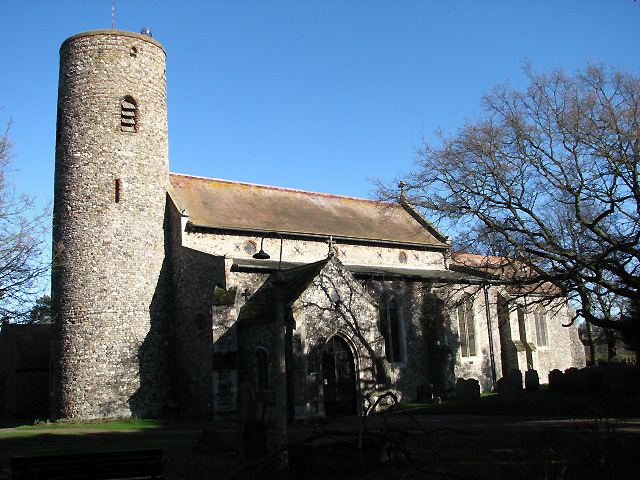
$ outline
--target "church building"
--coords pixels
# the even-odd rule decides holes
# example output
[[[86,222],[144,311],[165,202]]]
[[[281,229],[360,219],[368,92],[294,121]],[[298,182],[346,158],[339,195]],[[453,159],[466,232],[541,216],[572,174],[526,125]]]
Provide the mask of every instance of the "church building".
[[[537,370],[543,383],[549,370],[584,365],[584,353],[575,328],[561,327],[569,318],[568,304],[559,300],[548,306],[513,297],[480,267],[481,257],[452,253],[450,240],[401,197],[393,203],[224,180],[169,173],[165,49],[150,35],[99,29],[72,36],[61,45],[54,204],[52,296],[56,324],[52,403],[55,416],[78,418],[180,414],[222,419],[253,418],[273,420],[277,408],[285,408],[290,419],[324,415],[361,414],[384,392],[391,391],[401,400],[414,401],[420,392],[433,391],[440,397],[454,396],[457,378],[475,378],[486,392],[512,370]]]

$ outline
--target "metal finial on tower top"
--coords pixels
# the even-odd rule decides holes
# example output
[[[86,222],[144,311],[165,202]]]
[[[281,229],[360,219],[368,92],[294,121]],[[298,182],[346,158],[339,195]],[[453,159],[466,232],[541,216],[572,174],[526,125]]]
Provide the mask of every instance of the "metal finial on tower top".
[[[141,31],[140,32],[141,34],[149,36],[149,37],[153,37],[153,35],[151,29],[148,27],[142,27]]]

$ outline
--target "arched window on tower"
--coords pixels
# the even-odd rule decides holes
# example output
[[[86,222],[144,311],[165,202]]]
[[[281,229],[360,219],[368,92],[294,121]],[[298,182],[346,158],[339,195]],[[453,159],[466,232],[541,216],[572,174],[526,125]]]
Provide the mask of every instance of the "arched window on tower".
[[[385,356],[388,361],[392,363],[396,363],[404,361],[402,341],[402,328],[400,316],[400,310],[398,302],[395,296],[389,295],[385,300],[381,302],[380,323],[380,331],[384,338],[385,344]]]
[[[256,378],[256,385],[258,390],[264,390],[269,388],[269,382],[268,365],[267,352],[262,348],[258,348],[255,352]]]
[[[138,125],[138,110],[136,101],[130,96],[127,96],[122,99],[121,104],[121,130],[125,132],[136,132]]]

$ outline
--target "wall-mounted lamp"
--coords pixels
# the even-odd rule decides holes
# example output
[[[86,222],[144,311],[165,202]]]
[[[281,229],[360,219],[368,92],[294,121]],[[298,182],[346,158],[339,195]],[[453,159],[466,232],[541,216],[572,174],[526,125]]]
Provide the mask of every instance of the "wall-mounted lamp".
[[[262,237],[261,241],[260,250],[252,256],[253,258],[262,260],[265,259],[270,259],[270,255],[266,253],[263,249],[263,245],[264,237]]]
[[[260,250],[251,257],[262,260],[271,259],[270,255],[266,253],[263,249],[264,236],[262,236]],[[279,264],[278,269],[281,270],[282,257],[283,243],[283,239],[282,235],[278,232],[272,232],[279,237],[280,241],[280,247]]]

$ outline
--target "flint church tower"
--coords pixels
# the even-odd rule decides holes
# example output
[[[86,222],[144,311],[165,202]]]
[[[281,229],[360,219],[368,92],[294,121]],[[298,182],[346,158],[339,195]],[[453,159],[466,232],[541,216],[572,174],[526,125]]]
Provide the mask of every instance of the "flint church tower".
[[[72,36],[61,45],[57,121],[53,237],[54,261],[52,279],[54,312],[58,324],[53,393],[54,414],[65,417],[82,418],[159,414],[165,402],[169,381],[166,369],[169,346],[167,327],[167,274],[163,225],[168,179],[168,149],[165,52],[161,44],[149,36],[124,31],[98,30]]]

